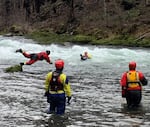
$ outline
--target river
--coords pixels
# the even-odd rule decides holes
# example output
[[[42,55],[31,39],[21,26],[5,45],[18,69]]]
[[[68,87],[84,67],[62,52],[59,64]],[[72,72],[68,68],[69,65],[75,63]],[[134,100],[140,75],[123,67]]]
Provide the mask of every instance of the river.
[[[143,87],[143,95],[140,107],[135,110],[128,110],[126,107],[126,103],[125,99],[121,97],[121,91],[119,81],[123,72],[128,70],[128,63],[133,60],[137,62],[137,69],[143,72],[148,80],[150,79],[150,75],[149,71],[150,65],[150,50],[142,48],[115,47],[95,46],[83,45],[85,46],[76,45],[62,46],[53,44],[49,45],[40,45],[31,40],[20,37],[4,37],[0,36],[0,108],[0,127],[150,127],[150,89],[149,85]],[[50,55],[53,62],[59,58],[63,59],[65,63],[64,73],[69,76],[73,94],[71,104],[66,106],[66,111],[65,115],[61,116],[49,115],[44,112],[49,106],[44,95],[44,84],[46,73],[55,69],[54,64],[50,65],[44,61],[39,61],[30,66],[26,65],[23,66],[23,72],[6,73],[4,70],[8,67],[27,61],[28,59],[21,54],[14,51],[19,48],[21,48],[29,52],[38,52],[48,50],[52,51]],[[92,59],[85,61],[80,61],[80,54],[85,51],[88,51],[92,55]]]

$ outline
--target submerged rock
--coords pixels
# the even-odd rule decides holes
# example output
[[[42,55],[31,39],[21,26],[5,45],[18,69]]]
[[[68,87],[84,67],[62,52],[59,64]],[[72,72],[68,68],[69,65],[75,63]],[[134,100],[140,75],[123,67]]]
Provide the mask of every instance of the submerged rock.
[[[20,65],[16,65],[9,67],[5,69],[5,72],[21,72],[22,70],[22,66]]]

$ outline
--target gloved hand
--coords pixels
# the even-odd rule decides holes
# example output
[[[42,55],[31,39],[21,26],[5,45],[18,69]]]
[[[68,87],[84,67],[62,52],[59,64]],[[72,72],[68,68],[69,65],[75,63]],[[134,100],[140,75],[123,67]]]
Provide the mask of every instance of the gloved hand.
[[[44,95],[46,97],[48,97],[49,93],[47,90]]]
[[[47,102],[50,103],[51,101],[51,97],[49,95],[49,91],[46,91],[44,95],[46,98],[47,96]]]
[[[67,103],[70,104],[71,97],[68,97],[67,95]]]
[[[25,64],[22,62],[21,61],[20,66],[23,66]]]

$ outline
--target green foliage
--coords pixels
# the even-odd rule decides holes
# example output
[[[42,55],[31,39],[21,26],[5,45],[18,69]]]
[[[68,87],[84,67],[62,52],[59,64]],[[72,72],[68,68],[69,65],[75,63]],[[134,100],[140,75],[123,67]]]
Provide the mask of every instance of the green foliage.
[[[135,37],[131,36],[130,34],[114,35],[113,36],[113,37],[98,39],[92,36],[82,35],[77,35],[61,34],[57,34],[52,32],[46,31],[36,31],[32,33],[26,36],[30,38],[31,38],[36,41],[40,44],[52,44],[50,43],[64,44],[66,42],[70,42],[76,44],[83,44],[100,45],[109,45],[122,46],[126,46],[139,47],[137,46],[146,47],[150,47],[150,44],[149,39],[145,40],[144,39],[139,42],[137,42]]]
[[[18,72],[22,71],[22,66],[18,65],[14,65],[14,66],[9,67],[5,69],[5,72]]]
[[[122,46],[127,46],[138,47],[139,45],[135,40],[135,38],[128,35],[120,35],[118,36],[113,37],[115,38],[111,38],[105,39],[97,40],[96,44],[107,45]]]
[[[32,32],[31,34],[26,35],[26,37],[31,38],[41,44],[45,44],[58,43],[62,44],[62,43],[66,42],[81,43],[86,44],[92,41],[93,40],[91,36],[80,35],[76,35],[62,34],[58,34],[50,32],[44,31],[34,31],[36,32]]]
[[[49,44],[57,42],[61,42],[60,43],[65,41],[67,37],[64,35],[60,35],[53,33],[45,31],[36,31],[31,33],[27,35],[26,36],[26,37],[31,38],[41,44]]]
[[[150,46],[150,40],[148,39],[144,39],[140,41],[138,41],[136,42],[138,46],[147,47],[149,48]]]
[[[75,35],[75,37],[74,35],[70,41],[74,43],[87,44],[91,42],[92,42],[93,38],[91,36],[79,35]]]

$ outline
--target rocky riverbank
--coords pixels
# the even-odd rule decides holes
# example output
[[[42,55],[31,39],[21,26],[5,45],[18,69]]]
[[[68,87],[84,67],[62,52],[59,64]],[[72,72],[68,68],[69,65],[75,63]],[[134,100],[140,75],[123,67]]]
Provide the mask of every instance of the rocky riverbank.
[[[67,42],[84,44],[101,45],[114,45],[131,46],[135,46],[150,47],[150,13],[150,0],[118,0],[114,1],[106,0],[101,1],[97,0],[60,0],[30,0],[32,1],[26,0],[0,0],[0,11],[2,15],[0,17],[0,29],[1,33],[5,33],[5,36],[12,36],[16,35],[29,37],[37,41],[42,44],[58,43],[62,43]]]

